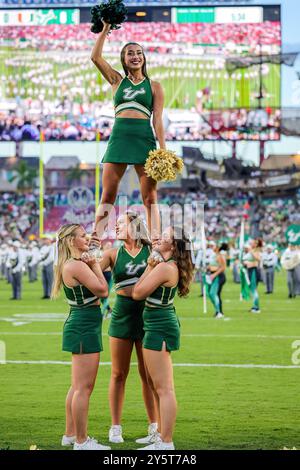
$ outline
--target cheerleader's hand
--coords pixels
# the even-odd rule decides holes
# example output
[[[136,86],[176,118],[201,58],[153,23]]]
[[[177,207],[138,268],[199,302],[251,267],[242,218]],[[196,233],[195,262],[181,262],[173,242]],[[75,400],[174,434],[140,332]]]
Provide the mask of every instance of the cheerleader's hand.
[[[91,267],[97,263],[97,261],[95,257],[90,255],[89,252],[83,252],[81,256],[81,260],[85,263],[90,267]]]
[[[157,239],[152,239],[151,242],[152,250],[157,251],[158,251],[159,244],[159,240]]]
[[[103,31],[106,31],[107,34],[109,34],[111,26],[112,25],[106,22],[102,19],[101,19],[103,26]]]
[[[96,232],[94,231],[91,236],[89,242],[89,246],[95,248],[93,247],[101,248],[101,240],[98,236]]]
[[[159,264],[159,261],[157,261],[154,259],[150,257],[149,257],[147,262],[149,267],[153,268]]]
[[[147,263],[148,261],[148,265],[153,268],[154,267],[158,265],[160,263],[165,261],[159,252],[154,250],[149,257]]]

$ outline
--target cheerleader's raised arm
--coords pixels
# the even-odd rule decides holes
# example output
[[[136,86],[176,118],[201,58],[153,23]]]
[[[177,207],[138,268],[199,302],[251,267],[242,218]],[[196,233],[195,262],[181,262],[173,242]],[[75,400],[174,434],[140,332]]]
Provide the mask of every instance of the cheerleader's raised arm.
[[[91,59],[92,61],[106,80],[108,81],[110,85],[116,85],[123,79],[120,73],[112,68],[110,64],[104,59],[102,54],[105,40],[110,31],[111,25],[102,21],[103,25],[103,30],[99,34],[91,54]]]

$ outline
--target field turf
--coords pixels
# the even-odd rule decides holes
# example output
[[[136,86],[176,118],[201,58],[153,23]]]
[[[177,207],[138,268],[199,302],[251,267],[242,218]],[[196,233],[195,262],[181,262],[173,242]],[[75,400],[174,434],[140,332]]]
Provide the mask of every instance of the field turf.
[[[231,283],[231,273],[227,272],[228,281],[223,292],[225,320],[214,320],[211,304],[205,316],[202,311],[202,300],[199,295],[199,285],[195,284],[188,299],[176,299],[176,306],[182,328],[181,351],[172,353],[178,406],[178,415],[174,439],[177,449],[278,449],[300,447],[299,424],[300,403],[299,398],[300,360],[292,344],[300,338],[300,298],[288,299],[284,272],[277,274],[274,295],[264,295],[264,286],[260,283],[261,305],[261,315],[248,313],[251,303],[239,301],[239,286]],[[1,385],[0,390],[0,448],[28,449],[32,443],[45,450],[60,449],[60,440],[64,430],[64,399],[70,383],[70,354],[61,351],[61,331],[68,309],[63,299],[57,301],[41,300],[42,293],[40,281],[30,285],[25,277],[22,301],[10,301],[10,287],[4,280],[0,281],[0,348],[6,347],[6,364],[0,364]],[[135,439],[146,434],[147,424],[134,355],[127,384],[123,418],[124,444],[112,445],[114,449],[136,449]],[[100,368],[90,405],[89,434],[106,444],[110,420],[108,401],[109,364],[104,364]],[[105,363],[110,361],[107,332],[109,319],[104,321],[104,351],[100,360]],[[51,363],[55,361],[61,361],[69,364]]]

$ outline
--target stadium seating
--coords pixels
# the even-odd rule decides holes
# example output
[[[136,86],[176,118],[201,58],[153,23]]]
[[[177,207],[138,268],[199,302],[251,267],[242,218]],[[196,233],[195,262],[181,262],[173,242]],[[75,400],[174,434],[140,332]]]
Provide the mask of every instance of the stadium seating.
[[[227,42],[254,48],[259,44],[265,45],[280,46],[281,42],[281,30],[279,22],[273,22],[238,24],[195,23],[189,24],[176,24],[161,22],[154,22],[132,23],[126,22],[121,29],[114,31],[112,41],[126,42],[129,38],[134,41],[139,41],[145,44],[155,44],[159,43],[172,44],[176,43],[193,44],[219,45],[224,46]],[[48,48],[57,48],[57,41],[82,41],[81,45],[77,43],[77,48],[82,49],[90,48],[89,40],[95,40],[95,35],[90,30],[90,23],[76,25],[61,25],[35,26],[4,26],[0,27],[0,38],[5,39],[25,39],[29,41],[33,41],[33,47],[37,47],[46,41]]]
[[[0,200],[0,240],[5,240],[8,234],[11,236],[20,237],[18,236],[24,237],[33,230],[37,230],[38,214],[38,196],[32,193],[24,194],[21,196],[17,193],[1,193]]]
[[[205,209],[206,229],[207,236],[216,239],[226,238],[230,240],[238,238],[240,229],[241,217],[245,217],[249,226],[248,230],[253,237],[261,236],[267,244],[275,242],[281,245],[285,245],[285,230],[293,223],[300,223],[299,209],[300,193],[295,199],[290,197],[273,199],[261,198],[257,200],[249,193],[244,193],[238,189],[234,192],[228,192],[224,191],[218,195],[206,197],[203,193],[192,193],[184,191],[174,193],[170,188],[167,193],[159,197],[159,204],[175,204],[173,211],[175,217],[181,205],[185,205],[185,214],[187,226],[192,227],[195,222],[195,201],[206,200],[207,204]],[[0,204],[0,242],[6,238],[8,232],[24,236],[32,231],[38,220],[38,197],[31,194],[23,195],[22,205],[18,205],[19,196],[12,193],[1,195]],[[46,195],[46,208],[44,216],[46,232],[55,232],[58,225],[65,223],[64,216],[68,209],[68,205],[60,206],[55,205],[55,197]],[[30,225],[21,223],[24,216],[30,220]],[[251,204],[246,204],[248,200]]]
[[[92,115],[87,116],[84,112],[80,116],[74,115],[72,121],[64,120],[64,110],[62,109],[60,113],[50,114],[46,111],[45,115],[42,113],[36,118],[30,118],[30,100],[24,100],[24,118],[18,117],[12,113],[8,114],[0,113],[0,141],[15,141],[26,140],[39,141],[39,131],[40,125],[44,130],[45,140],[95,141],[96,137],[96,131],[100,130],[100,136],[102,141],[108,140],[113,124],[113,119],[109,118],[96,118]],[[166,140],[171,141],[191,141],[224,139],[235,140],[243,138],[245,140],[277,140],[280,136],[280,110],[276,111],[268,116],[268,120],[265,128],[256,128],[247,124],[247,111],[242,109],[240,110],[231,110],[231,123],[225,127],[224,124],[215,131],[216,122],[210,117],[210,113],[203,112],[201,115],[206,117],[206,122],[200,122],[193,126],[187,125],[183,125],[179,122],[174,123],[165,126],[165,132]],[[220,113],[219,119],[219,123],[225,122]],[[101,108],[95,107],[94,112],[98,112]],[[206,123],[212,121],[212,126]],[[235,124],[238,120],[239,125]],[[25,106],[28,101],[28,107]]]
[[[52,208],[46,213],[45,224],[44,229],[46,233],[52,233],[57,231],[57,227],[58,225],[57,221],[60,221],[62,225],[64,222],[64,215],[68,208],[67,206],[62,207],[60,206],[56,206]]]

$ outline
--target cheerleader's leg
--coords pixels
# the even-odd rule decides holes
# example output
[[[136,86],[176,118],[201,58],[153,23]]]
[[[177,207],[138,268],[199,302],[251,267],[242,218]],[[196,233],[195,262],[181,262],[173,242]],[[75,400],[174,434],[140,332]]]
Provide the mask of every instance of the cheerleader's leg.
[[[99,238],[102,238],[102,236],[108,223],[108,218],[111,211],[115,202],[118,190],[119,184],[125,172],[127,167],[127,163],[103,163],[102,186],[102,192],[100,204],[98,207],[96,214],[95,226],[94,230]]]

